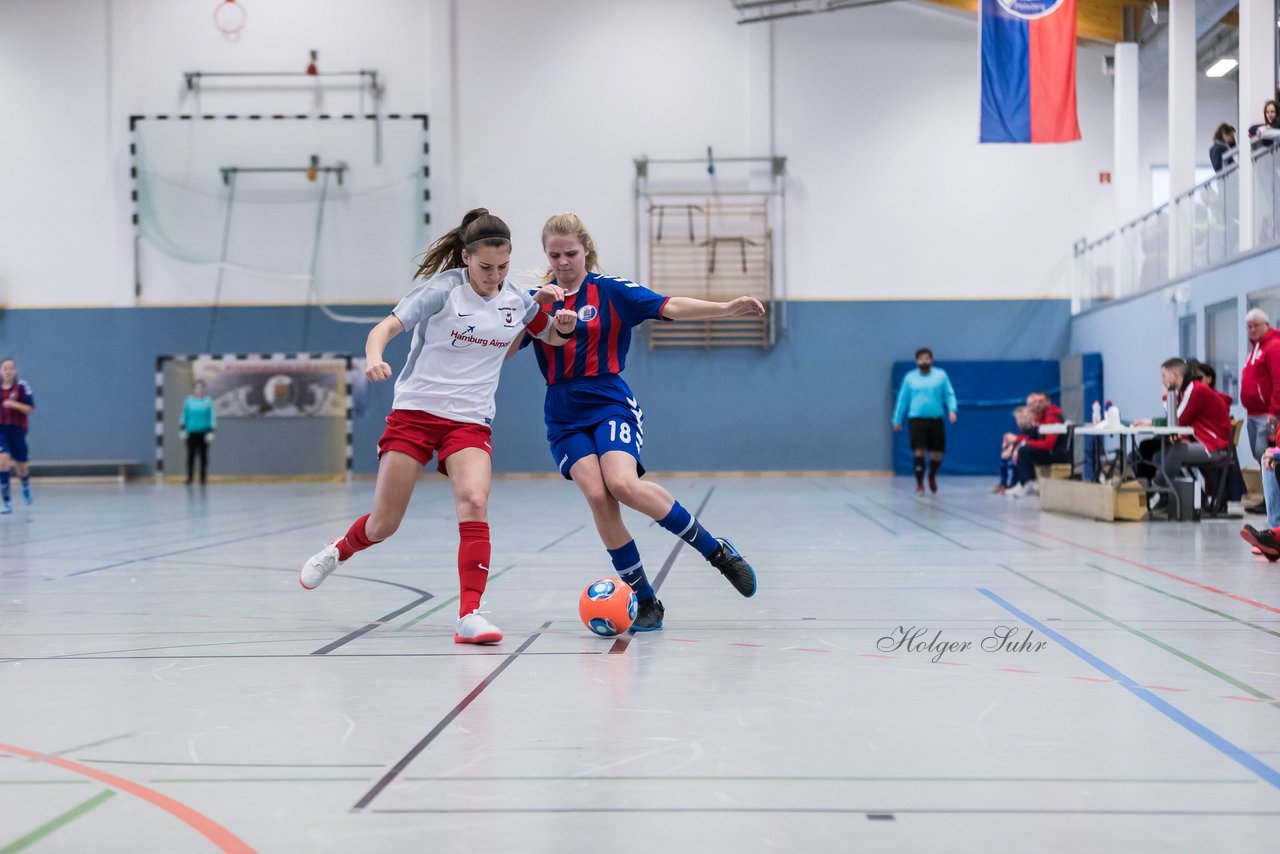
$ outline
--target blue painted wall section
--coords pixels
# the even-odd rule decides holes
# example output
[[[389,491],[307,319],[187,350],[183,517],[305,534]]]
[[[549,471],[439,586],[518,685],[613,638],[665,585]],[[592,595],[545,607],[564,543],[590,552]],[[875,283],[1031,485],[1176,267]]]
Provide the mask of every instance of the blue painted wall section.
[[[946,450],[942,471],[950,474],[989,475],[994,479],[999,473],[1000,438],[1006,432],[1018,432],[1011,412],[1015,407],[1023,404],[1028,394],[1035,391],[1046,391],[1056,402],[1059,388],[1059,362],[1055,360],[990,361],[938,361],[936,366],[946,371],[956,393],[959,410],[956,424],[946,424]],[[903,430],[894,436],[893,469],[896,474],[908,475],[913,473],[913,454],[909,445],[908,431],[904,420]],[[894,400],[906,372],[915,368],[915,363],[903,361],[894,364],[892,375]]]
[[[774,350],[649,350],[642,333],[633,344],[626,375],[645,411],[645,463],[651,470],[889,470],[892,450],[890,374],[895,360],[909,359],[918,346],[931,346],[940,361],[995,359],[1056,359],[1066,351],[1070,318],[1068,301],[796,302],[787,305],[789,329]],[[0,352],[18,357],[21,374],[32,383],[40,405],[32,423],[32,456],[45,458],[130,457],[150,463],[154,456],[154,362],[157,355],[204,352],[211,313],[209,308],[123,308],[119,309],[12,309],[0,312]],[[214,352],[346,352],[362,357],[367,326],[331,322],[317,310],[302,307],[220,308]],[[543,382],[527,350],[506,366],[499,392],[494,446],[497,471],[553,471],[542,420]],[[354,423],[354,469],[361,474],[376,471],[375,446],[392,399],[391,382],[371,386],[367,408]],[[386,355],[397,371],[404,361],[408,335],[394,340]],[[345,307],[346,313],[375,316],[390,310],[389,306]]]

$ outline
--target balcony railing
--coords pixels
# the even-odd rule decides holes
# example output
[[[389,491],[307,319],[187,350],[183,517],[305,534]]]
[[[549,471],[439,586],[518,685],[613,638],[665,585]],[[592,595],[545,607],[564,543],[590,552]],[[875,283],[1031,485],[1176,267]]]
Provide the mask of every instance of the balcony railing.
[[[1235,163],[1209,179],[1172,199],[1166,204],[1094,241],[1080,240],[1075,244],[1075,279],[1072,310],[1076,313],[1106,302],[1157,288],[1175,279],[1216,266],[1240,253],[1239,170]],[[1252,231],[1256,247],[1280,243],[1280,162],[1276,148],[1265,147],[1253,152],[1254,182]]]

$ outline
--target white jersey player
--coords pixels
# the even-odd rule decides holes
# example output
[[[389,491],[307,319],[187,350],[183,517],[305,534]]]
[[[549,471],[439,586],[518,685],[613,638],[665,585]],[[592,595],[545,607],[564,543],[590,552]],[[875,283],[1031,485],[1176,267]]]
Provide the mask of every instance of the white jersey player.
[[[355,553],[386,539],[399,528],[421,469],[436,455],[439,470],[451,479],[459,528],[460,609],[454,640],[459,643],[497,643],[503,635],[479,610],[487,581],[491,550],[486,510],[491,477],[491,430],[499,372],[510,346],[525,330],[543,342],[558,347],[571,338],[578,316],[573,312],[543,313],[531,297],[506,279],[511,249],[509,228],[485,209],[475,209],[429,249],[417,275],[427,280],[404,297],[391,314],[371,330],[366,343],[366,376],[373,382],[390,379],[392,371],[382,356],[388,342],[403,331],[413,330],[409,355],[395,385],[393,409],[378,445],[380,462],[372,512],[356,520],[347,533],[305,561],[298,578],[304,589],[313,589]]]

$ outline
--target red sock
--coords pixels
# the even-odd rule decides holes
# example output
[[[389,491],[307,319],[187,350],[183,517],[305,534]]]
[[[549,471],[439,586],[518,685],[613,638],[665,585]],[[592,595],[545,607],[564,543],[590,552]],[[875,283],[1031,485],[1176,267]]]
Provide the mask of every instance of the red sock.
[[[491,550],[489,527],[486,521],[459,522],[460,541],[458,555],[458,563],[460,583],[460,602],[459,617],[464,616],[479,608],[487,581]]]
[[[370,515],[366,514],[355,521],[344,537],[340,539],[335,543],[340,560],[344,561],[350,558],[355,553],[366,549],[380,541],[371,541],[366,534],[366,523]]]

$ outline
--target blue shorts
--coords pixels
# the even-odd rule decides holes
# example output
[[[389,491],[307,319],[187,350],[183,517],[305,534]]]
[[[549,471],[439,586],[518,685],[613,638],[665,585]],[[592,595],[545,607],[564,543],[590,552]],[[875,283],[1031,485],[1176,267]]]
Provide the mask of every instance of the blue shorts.
[[[630,390],[619,377],[613,375],[561,385],[549,386],[544,410],[548,427],[548,439],[553,459],[562,475],[571,480],[570,470],[577,461],[592,455],[599,457],[610,451],[621,451],[635,458],[639,475],[645,474],[640,459],[640,449],[643,445],[643,414]]]
[[[28,462],[28,449],[24,432],[20,427],[12,425],[2,425],[0,429],[0,454],[9,454],[15,462]]]

